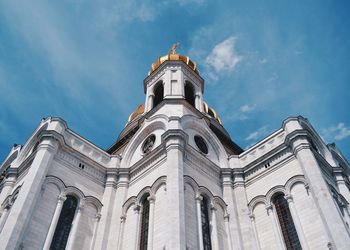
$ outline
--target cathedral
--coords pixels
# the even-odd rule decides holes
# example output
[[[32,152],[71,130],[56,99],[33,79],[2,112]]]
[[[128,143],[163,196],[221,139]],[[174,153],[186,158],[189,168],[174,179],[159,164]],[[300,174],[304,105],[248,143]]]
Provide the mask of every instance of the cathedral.
[[[63,119],[55,117],[44,118],[24,145],[14,145],[0,167],[0,249],[9,250],[19,249],[30,250],[92,249],[101,250],[164,250],[311,250],[350,249],[350,165],[335,145],[325,143],[305,117],[288,117],[276,131],[256,144],[245,150],[235,143],[225,129],[217,113],[204,100],[204,82],[195,62],[188,57],[177,53],[175,45],[167,55],[157,58],[143,82],[145,100],[129,117],[124,129],[108,149],[101,149],[69,128]]]

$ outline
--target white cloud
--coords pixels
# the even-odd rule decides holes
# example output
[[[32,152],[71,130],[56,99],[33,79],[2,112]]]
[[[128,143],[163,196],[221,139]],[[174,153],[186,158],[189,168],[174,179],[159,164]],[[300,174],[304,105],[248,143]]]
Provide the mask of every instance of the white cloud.
[[[256,104],[250,104],[252,105],[246,104],[242,106],[241,106],[237,112],[237,113],[230,115],[226,116],[225,119],[230,120],[237,120],[241,121],[249,119],[249,114],[255,110],[256,106]]]
[[[244,113],[248,113],[254,111],[256,107],[255,103],[254,105],[249,105],[247,104],[240,107],[240,112]]]
[[[330,140],[334,140],[339,141],[345,139],[345,138],[350,136],[350,126],[346,126],[342,121],[335,126],[330,126],[329,128],[325,128],[321,130],[322,136],[327,139]]]
[[[249,134],[245,139],[247,141],[257,140],[263,136],[267,134],[268,131],[267,126],[264,126],[255,131]]]
[[[224,72],[226,71],[230,72],[234,70],[236,66],[243,58],[242,56],[238,55],[236,51],[235,50],[235,46],[236,38],[232,36],[217,44],[213,49],[206,59],[206,63],[210,66],[217,72]]]

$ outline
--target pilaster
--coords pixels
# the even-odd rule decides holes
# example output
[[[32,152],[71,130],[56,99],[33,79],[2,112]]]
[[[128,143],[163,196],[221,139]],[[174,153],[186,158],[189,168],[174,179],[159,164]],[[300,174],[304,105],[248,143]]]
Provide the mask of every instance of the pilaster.
[[[185,250],[186,248],[185,226],[184,191],[184,180],[183,176],[184,158],[184,148],[187,141],[187,135],[181,130],[175,129],[171,129],[162,134],[162,140],[165,145],[167,153],[167,158],[166,162],[167,168],[167,189],[168,211],[172,211],[168,217],[168,239],[169,249]]]
[[[235,196],[233,188],[232,173],[231,169],[225,169],[227,170],[222,170],[222,174],[221,172],[222,177],[223,193],[223,198],[228,205],[227,208],[228,213],[230,216],[230,220],[227,220],[227,223],[229,226],[228,236],[231,243],[230,244],[234,250],[236,250],[243,249],[242,242],[241,232],[240,231],[237,211],[236,204],[234,196]],[[233,245],[232,242],[236,242]]]
[[[58,142],[49,134],[41,138],[41,142],[38,147],[36,155],[25,178],[25,181],[22,186],[17,198],[10,211],[7,221],[4,226],[3,231],[0,236],[0,241],[4,250],[17,249],[21,243],[22,236],[31,217],[32,213],[39,196],[41,192],[41,188],[53,158],[58,148]]]
[[[240,227],[242,238],[242,245],[243,245],[242,249],[259,249],[255,241],[251,241],[254,239],[254,234],[252,226],[249,217],[250,211],[249,213],[248,202],[247,197],[245,189],[245,184],[243,170],[239,169],[233,169],[233,183],[234,199],[234,203],[237,207],[237,215]]]
[[[15,185],[17,178],[17,173],[16,169],[10,167],[6,172],[5,177],[4,184],[3,182],[3,187],[0,194],[0,208],[1,210],[1,206],[6,198],[6,197],[12,193],[14,185]]]
[[[350,244],[350,236],[346,228],[346,226],[337,209],[326,182],[323,177],[320,167],[312,152],[308,141],[306,137],[299,137],[290,142],[294,153],[310,185],[310,190],[317,208],[321,217],[330,243],[338,249],[347,249]]]
[[[120,218],[124,218],[122,212],[123,205],[126,199],[127,192],[129,185],[129,173],[128,169],[118,168],[118,176],[115,197],[111,202],[114,203],[111,214],[107,218],[110,223],[110,227],[108,235],[108,241],[109,242],[105,241],[101,250],[108,249],[117,249],[118,245],[118,241],[122,242],[122,239],[115,240],[117,236],[121,237],[124,235],[121,234],[122,226],[126,223],[122,223],[120,224],[116,222],[120,221]],[[124,221],[125,222],[125,218]]]

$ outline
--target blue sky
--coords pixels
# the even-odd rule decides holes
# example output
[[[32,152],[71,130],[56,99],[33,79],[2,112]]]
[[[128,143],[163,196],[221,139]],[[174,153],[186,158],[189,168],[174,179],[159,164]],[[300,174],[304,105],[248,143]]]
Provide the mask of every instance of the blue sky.
[[[289,116],[302,115],[308,118],[315,128],[327,142],[335,142],[350,160],[350,38],[350,1],[286,1],[213,1],[205,0],[141,1],[131,0],[116,1],[108,0],[98,1],[64,0],[60,1],[1,1],[0,6],[0,160],[4,159],[14,143],[23,145],[44,116],[56,116],[64,118],[71,129],[104,149],[113,143],[124,126],[130,113],[144,100],[143,83],[152,62],[159,56],[166,54],[174,42],[180,42],[179,52],[189,56],[197,63],[205,82],[205,100],[218,112],[233,140],[244,149],[281,127],[282,121]]]

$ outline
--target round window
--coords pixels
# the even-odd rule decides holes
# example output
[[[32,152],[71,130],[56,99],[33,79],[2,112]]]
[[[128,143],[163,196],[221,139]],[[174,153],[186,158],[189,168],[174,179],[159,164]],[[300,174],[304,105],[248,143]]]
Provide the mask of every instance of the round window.
[[[205,154],[209,153],[208,152],[208,148],[206,143],[202,137],[198,135],[195,135],[194,138],[194,142],[195,140],[196,145],[201,152]]]
[[[145,154],[149,153],[152,149],[154,145],[156,137],[153,134],[148,137],[147,138],[144,142],[142,148],[142,152]]]

